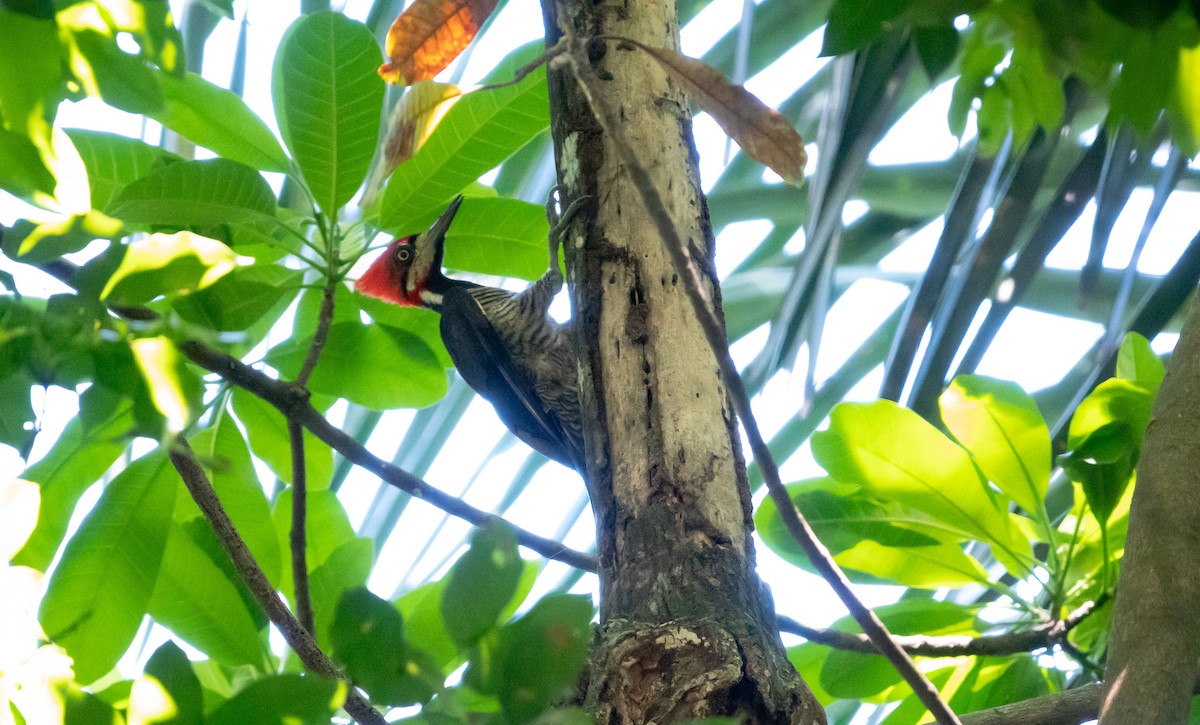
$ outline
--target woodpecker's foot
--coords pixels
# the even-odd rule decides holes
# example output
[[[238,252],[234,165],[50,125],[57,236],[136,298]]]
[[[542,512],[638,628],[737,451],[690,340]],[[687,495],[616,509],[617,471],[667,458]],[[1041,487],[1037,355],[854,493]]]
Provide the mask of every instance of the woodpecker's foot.
[[[558,268],[558,247],[563,243],[567,228],[584,203],[591,198],[589,194],[575,199],[562,211],[561,216],[557,210],[560,201],[558,196],[561,189],[561,185],[555,185],[551,190],[547,199],[546,206],[547,219],[550,225],[549,244],[551,268]]]

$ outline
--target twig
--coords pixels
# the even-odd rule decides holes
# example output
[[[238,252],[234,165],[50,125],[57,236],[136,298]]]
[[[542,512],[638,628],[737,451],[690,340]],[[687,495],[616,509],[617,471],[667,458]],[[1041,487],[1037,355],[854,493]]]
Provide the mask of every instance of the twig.
[[[450,514],[477,526],[494,521],[504,521],[501,517],[481,510],[432,486],[409,473],[380,459],[351,437],[327,421],[309,402],[306,394],[289,383],[273,379],[230,356],[216,351],[195,340],[182,343],[179,348],[192,362],[253,394],[274,406],[288,419],[298,422],[353,463],[373,473],[386,482]],[[548,558],[592,572],[597,571],[595,557],[567,547],[561,543],[513,526],[520,544]]]
[[[324,287],[322,300],[315,332],[304,362],[295,380],[296,384],[301,387],[306,387],[317,364],[327,340],[329,329],[333,321],[335,293],[335,283],[327,283]]]
[[[941,725],[959,725],[958,719],[933,686],[916,667],[914,662],[894,640],[884,624],[854,594],[846,577],[794,505],[780,479],[778,469],[758,428],[742,381],[730,356],[723,326],[714,314],[709,297],[704,290],[699,267],[671,222],[671,217],[648,172],[641,163],[624,133],[624,129],[605,101],[597,78],[588,61],[584,45],[573,35],[573,28],[562,28],[571,50],[565,55],[598,122],[620,157],[681,278],[696,315],[713,351],[765,482],[786,526],[816,568],[830,584],[857,622],[908,683],[920,700]]]
[[[1104,600],[1086,603],[1062,620],[1042,623],[1023,631],[975,637],[957,636],[892,635],[893,639],[911,656],[935,657],[980,656],[1002,656],[1028,652],[1065,643],[1067,634],[1103,604]],[[810,641],[843,650],[869,654],[881,654],[872,639],[863,634],[808,627],[791,618],[778,616],[780,631],[798,635]]]
[[[292,464],[292,504],[290,541],[294,599],[299,620],[308,632],[315,633],[314,618],[311,601],[306,556],[306,525],[307,503],[306,469],[303,430],[299,423],[289,420],[288,425]]]
[[[328,678],[345,679],[337,667],[319,647],[311,634],[291,613],[275,591],[221,505],[214,489],[185,439],[178,438],[169,453],[170,458],[192,497],[212,526],[238,573],[270,620],[279,630],[288,644],[310,671]],[[360,723],[372,725],[386,725],[385,719],[352,687],[348,687],[344,706],[346,711]]]

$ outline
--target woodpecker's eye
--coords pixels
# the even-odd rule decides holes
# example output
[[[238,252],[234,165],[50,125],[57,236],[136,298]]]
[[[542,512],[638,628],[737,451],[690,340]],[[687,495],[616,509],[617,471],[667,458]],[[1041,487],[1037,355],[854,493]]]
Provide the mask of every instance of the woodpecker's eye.
[[[410,261],[412,254],[411,250],[406,247],[402,247],[397,250],[396,255],[397,261],[404,263]]]

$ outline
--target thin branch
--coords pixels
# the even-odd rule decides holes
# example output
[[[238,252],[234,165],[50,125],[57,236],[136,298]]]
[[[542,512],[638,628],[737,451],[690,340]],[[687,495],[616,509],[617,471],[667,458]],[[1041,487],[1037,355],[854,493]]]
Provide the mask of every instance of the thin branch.
[[[717,361],[765,482],[787,528],[863,629],[896,668],[931,714],[943,725],[959,725],[959,720],[907,654],[895,641],[881,620],[857,598],[844,574],[794,505],[780,479],[778,469],[758,428],[743,383],[729,354],[724,328],[714,313],[709,297],[704,289],[699,265],[671,222],[671,215],[625,134],[623,126],[604,100],[598,79],[588,61],[584,44],[577,39],[569,25],[562,28],[571,50],[565,56],[600,125],[620,157],[684,284],[685,289]]]
[[[306,387],[316,366],[328,338],[329,329],[332,325],[334,313],[334,304],[336,288],[332,282],[326,284],[323,288],[323,295],[315,332],[304,362],[294,382],[301,387]]]
[[[290,541],[293,582],[293,591],[298,619],[308,632],[315,633],[314,618],[310,594],[306,555],[306,530],[307,496],[306,472],[303,427],[295,421],[288,421],[288,430],[290,442],[292,465],[292,503]]]
[[[1003,656],[1029,652],[1066,643],[1067,634],[1103,604],[1107,596],[1095,602],[1087,602],[1064,619],[1043,623],[1022,631],[976,637],[964,636],[909,636],[893,635],[893,639],[911,656],[935,657],[982,656]],[[791,618],[778,616],[780,631],[798,635],[810,641],[843,650],[869,654],[881,654],[872,639],[863,634],[808,627]]]
[[[413,475],[379,458],[354,439],[330,423],[309,403],[307,394],[293,385],[273,379],[230,356],[216,351],[193,339],[180,344],[180,348],[192,362],[253,394],[274,406],[290,421],[298,422],[353,463],[373,473],[386,482],[450,514],[477,526],[494,521],[504,521],[500,517],[474,507],[432,486]],[[520,544],[548,558],[592,572],[597,571],[595,557],[567,547],[561,543],[514,526]]]
[[[1034,722],[1040,725],[1075,725],[1097,718],[1103,687],[1098,684],[1089,684],[1084,686],[964,715],[962,719],[963,725],[1027,725]]]
[[[179,437],[168,454],[192,497],[212,526],[238,573],[270,620],[279,630],[288,644],[310,671],[328,678],[345,679],[332,660],[320,649],[312,635],[291,613],[275,591],[221,505],[214,489],[185,439]],[[386,725],[385,719],[352,686],[348,687],[344,709],[360,723],[372,725]]]

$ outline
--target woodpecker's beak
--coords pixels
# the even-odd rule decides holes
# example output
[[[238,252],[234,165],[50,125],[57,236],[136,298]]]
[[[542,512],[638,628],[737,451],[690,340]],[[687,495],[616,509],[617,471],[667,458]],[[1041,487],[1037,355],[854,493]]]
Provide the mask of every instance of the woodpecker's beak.
[[[464,198],[460,195],[453,200],[449,206],[420,238],[417,245],[428,248],[429,243],[433,242],[433,247],[439,250],[443,247],[446,234]]]

